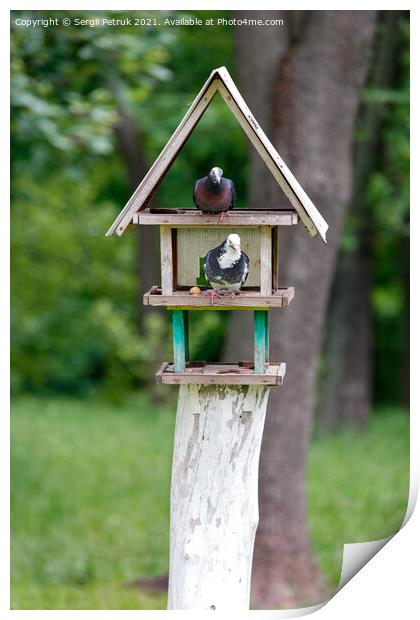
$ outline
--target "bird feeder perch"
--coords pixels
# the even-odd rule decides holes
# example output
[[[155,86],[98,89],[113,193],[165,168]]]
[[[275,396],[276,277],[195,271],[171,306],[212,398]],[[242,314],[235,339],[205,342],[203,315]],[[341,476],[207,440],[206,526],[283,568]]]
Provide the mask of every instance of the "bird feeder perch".
[[[289,306],[294,296],[294,287],[278,285],[279,233],[282,226],[293,226],[302,221],[311,237],[318,234],[326,241],[327,224],[279,155],[251,113],[224,66],[212,72],[161,153],[110,228],[106,235],[121,235],[134,225],[160,226],[161,282],[142,295],[144,305],[165,307],[172,311],[174,360],[163,363],[156,376],[157,383],[180,385],[175,435],[171,495],[171,535],[168,609],[247,609],[249,605],[250,579],[254,539],[258,518],[258,462],[269,388],[283,383],[287,364],[269,361],[269,311]],[[194,208],[176,209],[172,208],[154,209],[150,207],[151,199],[217,91],[221,95],[291,203],[291,209],[232,210],[222,221],[217,216],[203,213]],[[226,364],[189,360],[188,317],[190,311],[215,310],[251,310],[254,314],[254,360],[233,362]],[[242,249],[250,258],[248,280],[237,297],[220,297],[213,305],[204,293],[203,258],[208,250],[221,243],[231,232],[240,235]],[[192,288],[200,290],[199,294],[190,294]]]

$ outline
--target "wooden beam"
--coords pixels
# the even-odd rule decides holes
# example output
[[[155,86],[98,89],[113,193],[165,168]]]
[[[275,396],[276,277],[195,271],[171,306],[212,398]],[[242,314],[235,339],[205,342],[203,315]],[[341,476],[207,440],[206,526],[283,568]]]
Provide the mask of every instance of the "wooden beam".
[[[187,311],[181,310],[172,310],[173,338],[174,366],[175,372],[184,372],[187,359],[188,359],[188,324]]]
[[[269,364],[269,312],[265,312],[265,318],[264,316],[265,322],[265,362]]]
[[[160,226],[160,240],[161,262],[161,277],[162,295],[172,295],[174,284],[174,269],[173,258],[172,235],[172,229],[168,226]]]
[[[249,608],[251,572],[255,533],[258,523],[258,466],[269,388],[265,386],[253,386],[247,389],[241,386],[182,385],[179,392],[174,442],[171,488],[170,547],[168,610],[214,610],[218,613],[229,610],[231,615]]]
[[[185,356],[186,362],[188,361],[190,357],[189,338],[189,311],[187,310],[182,310],[183,314],[184,322],[184,340]]]
[[[286,287],[275,290],[269,296],[262,296],[259,290],[241,290],[241,294],[233,299],[229,296],[227,296],[215,299],[214,305],[211,305],[209,295],[205,290],[198,296],[190,295],[188,290],[175,290],[172,294],[164,295],[159,287],[154,286],[143,295],[143,304],[171,308],[199,310],[233,310],[275,308],[289,306],[294,297],[294,287]]]
[[[267,346],[268,344],[268,332],[267,311],[256,310],[254,313],[254,368],[255,374],[265,374],[265,366],[268,356]]]
[[[268,296],[272,294],[272,237],[271,228],[267,226],[262,226],[260,229],[260,292],[262,296]]]
[[[179,385],[191,384],[202,385],[263,385],[278,386],[283,384],[286,368],[286,363],[266,364],[265,374],[255,374],[253,362],[249,365],[243,366],[237,363],[224,364],[210,363],[203,362],[202,366],[196,366],[193,362],[187,363],[184,371],[180,372],[176,372],[172,363],[164,362],[156,375],[156,382],[160,384]]]
[[[171,228],[171,232],[172,254],[172,259],[173,281],[173,289],[178,288],[178,263],[177,259],[178,245],[178,232],[176,228]]]
[[[221,222],[219,215],[207,215],[198,210],[192,209],[163,209],[155,210],[145,209],[134,214],[132,223],[142,225],[170,225],[176,227],[189,226],[210,226],[223,227],[235,225],[258,226],[264,225],[273,226],[283,226],[296,225],[298,222],[298,216],[296,211],[275,209],[271,210],[258,210],[238,209],[229,212],[229,217],[225,217]]]
[[[273,290],[278,290],[278,279],[279,245],[279,228],[280,227],[276,226],[272,228],[272,286]]]

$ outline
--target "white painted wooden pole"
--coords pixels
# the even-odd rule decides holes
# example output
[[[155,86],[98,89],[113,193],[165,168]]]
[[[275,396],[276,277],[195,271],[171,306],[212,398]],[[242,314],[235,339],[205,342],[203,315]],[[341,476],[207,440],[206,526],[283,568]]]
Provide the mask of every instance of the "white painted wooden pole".
[[[170,565],[169,580],[168,609],[201,610],[249,609],[251,568],[255,535],[258,522],[258,466],[269,388],[261,385],[180,385],[175,434],[171,491]]]

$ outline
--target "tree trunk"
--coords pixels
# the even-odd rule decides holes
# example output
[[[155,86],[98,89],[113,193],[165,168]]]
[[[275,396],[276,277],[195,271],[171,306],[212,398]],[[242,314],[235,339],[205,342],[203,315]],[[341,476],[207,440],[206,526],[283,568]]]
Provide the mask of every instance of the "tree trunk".
[[[258,522],[258,463],[269,389],[265,386],[180,385],[174,445],[171,492],[170,571],[169,578],[168,610],[249,610],[251,568],[255,533]]]
[[[324,353],[325,357],[325,367],[322,394],[318,408],[317,425],[320,429],[329,431],[348,426],[364,427],[371,409],[372,376],[371,343],[372,338],[370,297],[371,281],[371,248],[370,235],[364,226],[359,231],[358,246],[355,251],[342,253],[339,258],[330,297],[330,305],[325,326],[326,338]]]
[[[120,106],[119,111],[119,120],[116,130],[116,134],[122,156],[126,166],[129,184],[129,191],[133,193],[149,169],[142,149],[142,140],[139,128],[129,114]],[[137,264],[138,276],[140,285],[139,290],[144,292],[157,282],[159,260],[157,236],[157,229],[153,226],[137,226],[138,243]],[[140,320],[147,311],[148,306],[144,306],[139,303],[140,313]]]
[[[372,238],[373,232],[372,217],[367,209],[364,196],[370,176],[377,162],[379,131],[382,118],[383,104],[366,103],[359,116],[360,137],[356,142],[354,159],[353,195],[349,212],[351,232],[355,238],[356,248],[341,250],[331,292],[325,338],[325,370],[318,415],[319,428],[330,430],[350,425],[361,427],[365,425],[372,406],[372,334],[370,296],[372,264]],[[395,11],[385,11],[380,23],[381,27],[376,47],[372,73],[368,84],[375,88],[388,88],[394,77],[397,54],[398,30],[395,26],[399,13]]]
[[[325,592],[325,584],[312,553],[307,531],[305,485],[306,460],[313,408],[314,380],[326,303],[345,211],[351,192],[351,148],[355,118],[367,70],[375,23],[375,11],[313,11],[307,12],[255,12],[241,15],[254,18],[281,17],[286,25],[275,33],[279,39],[274,60],[266,42],[270,28],[264,29],[263,38],[251,37],[251,29],[238,28],[236,32],[239,67],[243,55],[248,59],[240,80],[246,100],[251,92],[256,98],[255,77],[269,85],[254,111],[258,120],[264,108],[268,135],[330,225],[327,246],[318,239],[310,240],[302,227],[281,232],[279,272],[280,283],[296,286],[296,297],[289,309],[271,312],[271,359],[286,361],[288,369],[283,389],[271,391],[260,465],[260,523],[255,546],[253,576],[253,600],[257,607],[272,609],[320,602]],[[252,159],[250,177],[254,206],[287,207],[287,202],[280,189],[271,182],[269,171],[262,175]],[[244,341],[240,313],[233,313],[230,343],[227,348],[227,357],[241,359],[250,343]],[[263,61],[268,53],[269,61],[266,66]]]
[[[135,233],[137,237],[136,267],[138,279],[138,296],[136,303],[138,328],[143,338],[148,328],[147,317],[159,315],[164,316],[165,312],[163,308],[154,309],[150,306],[142,304],[142,294],[160,281],[160,261],[158,241],[158,228],[154,226],[135,226]],[[126,111],[124,106],[121,102],[118,106],[119,121],[115,129],[116,136],[127,172],[130,193],[134,191],[148,170],[147,164],[143,149],[143,139],[140,130],[133,119]],[[154,384],[155,365],[159,364],[162,357],[159,347],[154,346],[154,358],[148,368],[148,372],[142,379],[149,384]],[[117,80],[110,83],[118,101],[120,99]],[[153,387],[151,394],[156,394]]]

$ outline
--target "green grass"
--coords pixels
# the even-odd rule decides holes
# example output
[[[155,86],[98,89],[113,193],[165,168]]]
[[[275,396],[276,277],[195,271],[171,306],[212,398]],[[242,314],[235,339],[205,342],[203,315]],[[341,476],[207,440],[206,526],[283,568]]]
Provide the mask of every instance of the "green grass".
[[[370,417],[368,428],[365,432],[349,431],[318,438],[313,442],[309,454],[308,494],[309,524],[314,549],[323,570],[334,587],[338,584],[341,572],[343,544],[369,541],[384,538],[398,531],[404,518],[407,506],[409,485],[409,418],[407,412],[395,410],[384,410]]]
[[[174,416],[174,408],[152,405],[141,396],[118,407],[97,402],[19,398],[14,402],[12,424],[12,609],[163,609],[166,603],[164,595],[157,596],[124,586],[128,581],[141,577],[165,573],[168,565],[169,492]],[[314,547],[322,568],[334,585],[339,580],[343,543],[381,538],[398,529],[405,513],[408,485],[408,418],[403,412],[388,412],[373,417],[366,434],[348,433],[315,439],[311,448],[309,460],[309,492],[310,526]]]

